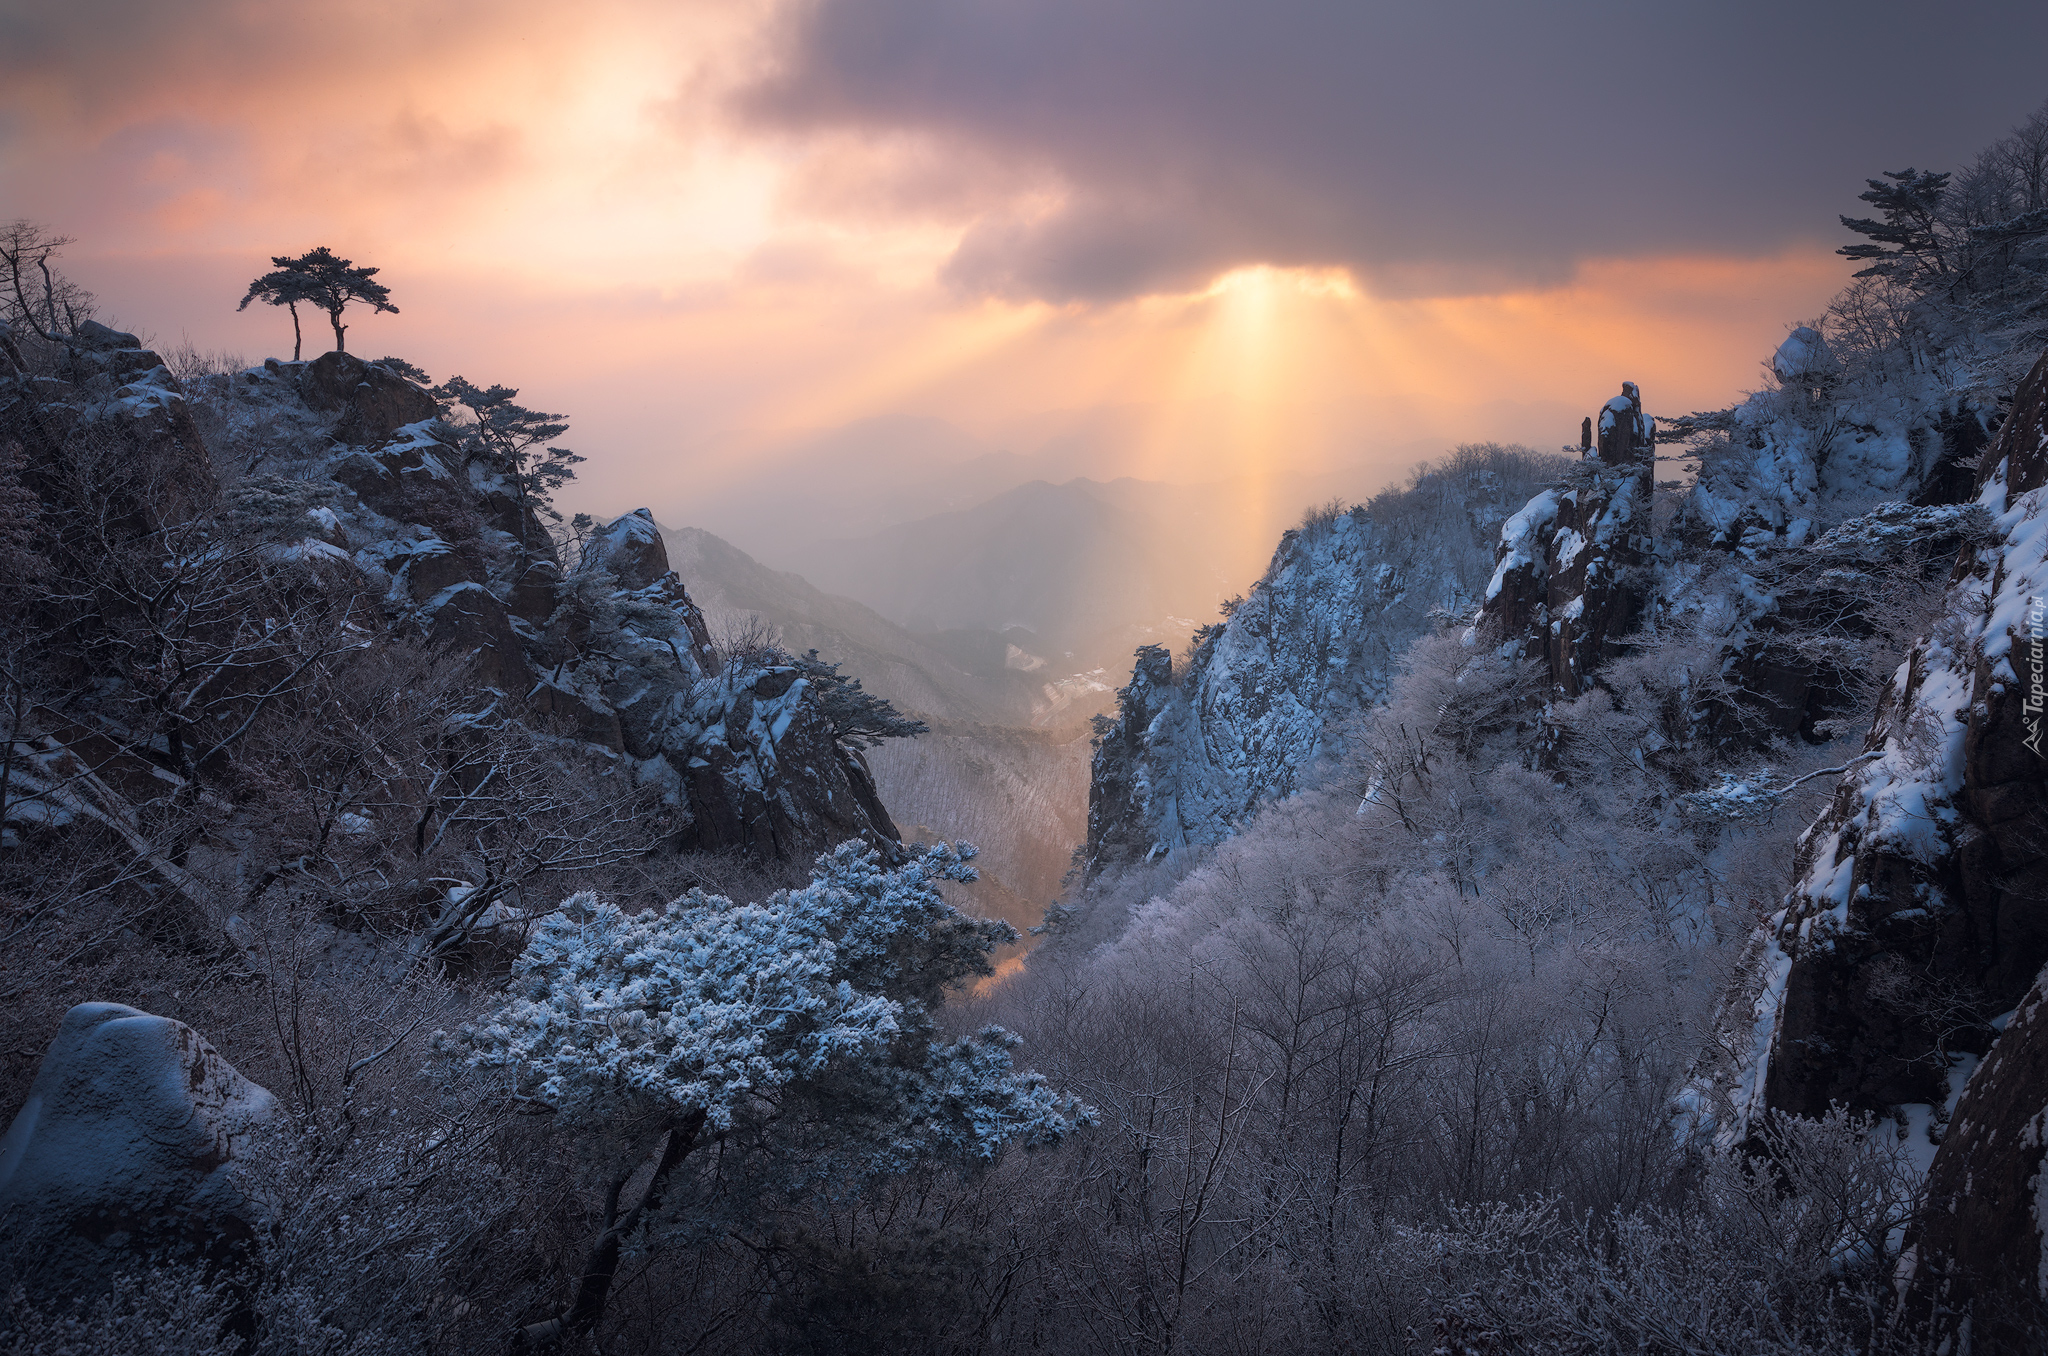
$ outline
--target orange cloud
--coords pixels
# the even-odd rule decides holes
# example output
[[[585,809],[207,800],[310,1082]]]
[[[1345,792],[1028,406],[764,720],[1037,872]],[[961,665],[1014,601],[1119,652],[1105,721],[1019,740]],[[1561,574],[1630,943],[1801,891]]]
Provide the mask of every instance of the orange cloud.
[[[232,307],[268,255],[322,243],[383,270],[403,313],[364,321],[351,339],[430,368],[521,387],[534,405],[569,411],[587,464],[570,506],[607,512],[646,503],[679,522],[744,492],[801,493],[804,448],[826,429],[906,415],[957,428],[959,450],[1019,452],[1045,473],[1268,480],[1306,470],[1359,465],[1358,494],[1398,475],[1419,453],[1471,438],[1561,443],[1622,378],[1637,380],[1660,412],[1731,400],[1788,322],[1814,313],[1842,280],[1841,264],[1817,244],[1764,258],[1670,257],[1591,260],[1562,282],[1448,298],[1374,296],[1341,270],[1245,266],[1187,292],[1090,305],[976,298],[947,287],[942,274],[980,213],[1056,207],[1061,185],[1048,174],[910,134],[751,130],[726,116],[725,95],[753,77],[776,33],[776,5],[672,5],[626,0],[586,7],[361,0],[322,7],[94,2],[42,12],[0,58],[0,193],[13,208],[81,238],[73,267],[122,323],[257,357],[289,342],[279,317]]]

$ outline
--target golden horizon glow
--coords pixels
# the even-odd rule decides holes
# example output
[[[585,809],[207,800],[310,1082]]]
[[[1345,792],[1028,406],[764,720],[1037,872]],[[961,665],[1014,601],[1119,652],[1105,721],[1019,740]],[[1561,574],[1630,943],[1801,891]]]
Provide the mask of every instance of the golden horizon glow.
[[[811,443],[864,421],[914,418],[957,429],[960,448],[1014,452],[1060,474],[1242,483],[1247,532],[1274,517],[1273,487],[1293,476],[1358,465],[1361,496],[1454,442],[1499,439],[1558,446],[1624,378],[1637,381],[1659,413],[1735,399],[1788,325],[1812,315],[1845,280],[1840,262],[1818,244],[1763,258],[1684,256],[1588,260],[1566,282],[1457,297],[1379,297],[1343,269],[1243,264],[1186,291],[1093,305],[961,296],[942,282],[947,260],[982,213],[1056,202],[1059,186],[897,136],[790,138],[739,127],[722,109],[758,65],[777,6],[606,2],[572,15],[534,5],[511,15],[464,0],[471,22],[430,24],[402,5],[358,0],[344,14],[250,13],[224,36],[169,27],[90,66],[33,71],[0,96],[17,128],[0,152],[0,180],[16,210],[80,238],[70,265],[119,323],[250,356],[290,349],[283,318],[232,305],[269,255],[322,244],[381,268],[403,313],[360,320],[351,346],[518,387],[533,405],[567,412],[586,465],[565,506],[609,513],[648,503],[668,521],[688,521],[706,498],[801,475]],[[279,66],[238,48],[260,30],[279,50],[327,55]]]

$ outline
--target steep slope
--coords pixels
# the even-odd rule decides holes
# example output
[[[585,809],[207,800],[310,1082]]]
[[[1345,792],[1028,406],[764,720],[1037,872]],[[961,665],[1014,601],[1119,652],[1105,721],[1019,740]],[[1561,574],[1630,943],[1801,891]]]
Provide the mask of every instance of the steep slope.
[[[1767,1109],[1817,1115],[1833,1103],[1897,1119],[1931,1155],[1966,1080],[2048,957],[2048,929],[2037,902],[2048,895],[2048,780],[2040,752],[2043,613],[2048,587],[2048,357],[2026,379],[1983,465],[1977,502],[1991,519],[1990,537],[1958,555],[1939,620],[1890,679],[1864,745],[1827,811],[1802,840],[1792,894],[1760,939],[1748,982],[1755,1037],[1719,1072],[1723,1134],[1738,1137]]]
[[[1199,632],[1188,662],[1178,674],[1164,647],[1143,648],[1114,720],[1103,729],[1092,764],[1087,859],[1094,870],[1219,841],[1260,804],[1289,794],[1302,785],[1316,761],[1343,749],[1347,722],[1384,697],[1388,680],[1413,640],[1472,610],[1494,567],[1493,544],[1505,519],[1541,484],[1565,470],[1564,459],[1488,445],[1464,448],[1440,465],[1419,471],[1412,485],[1345,513],[1319,514],[1284,536],[1265,575],[1243,600],[1229,605],[1224,622]]]
[[[644,510],[606,526],[567,570],[516,467],[440,415],[433,397],[397,372],[343,353],[201,378],[189,392],[135,338],[89,323],[63,345],[59,377],[34,377],[15,346],[0,341],[0,442],[23,448],[20,478],[52,557],[31,598],[52,662],[72,664],[34,714],[14,723],[5,816],[12,832],[84,816],[113,822],[169,797],[206,801],[215,785],[274,773],[237,764],[242,749],[259,747],[354,655],[397,666],[460,658],[464,675],[432,679],[444,697],[412,699],[423,738],[443,741],[450,765],[429,778],[413,856],[499,832],[550,831],[517,819],[493,760],[522,762],[540,787],[557,761],[619,786],[623,799],[580,827],[563,827],[542,859],[605,862],[661,847],[741,850],[764,862],[799,863],[851,836],[896,853],[896,835],[856,746],[843,738],[816,676],[767,651],[731,663],[714,650],[700,612],[668,565],[661,537]],[[406,792],[345,772],[328,811],[366,836],[384,807],[413,797],[413,772],[392,771]],[[460,931],[516,884],[475,863],[438,863],[444,885],[478,871],[444,922]],[[394,897],[447,892],[394,868],[377,871]],[[121,809],[78,801],[79,766]],[[600,826],[617,844],[583,853],[570,842]],[[544,751],[550,738],[573,741],[561,760]],[[14,765],[22,740],[36,747],[28,765]],[[337,701],[375,695],[341,688]]]

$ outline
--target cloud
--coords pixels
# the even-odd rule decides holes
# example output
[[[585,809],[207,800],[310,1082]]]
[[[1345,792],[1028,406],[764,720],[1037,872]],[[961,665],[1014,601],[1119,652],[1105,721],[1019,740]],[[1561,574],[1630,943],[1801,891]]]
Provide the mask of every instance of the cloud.
[[[1381,294],[1459,294],[1558,280],[1588,258],[1709,250],[1759,254],[1834,234],[1834,213],[1854,204],[1861,177],[1911,162],[1952,165],[2023,117],[2048,93],[2036,55],[2048,45],[2048,8],[2022,0],[1930,13],[1903,0],[1794,6],[1760,3],[1656,7],[1617,3],[1534,5],[1512,0],[1424,5],[1346,0],[816,0],[786,16],[779,63],[737,105],[755,125],[794,132],[886,133],[1008,164],[1017,191],[984,195],[969,218],[946,277],[971,292],[1092,302],[1188,286],[1245,263],[1347,268]]]

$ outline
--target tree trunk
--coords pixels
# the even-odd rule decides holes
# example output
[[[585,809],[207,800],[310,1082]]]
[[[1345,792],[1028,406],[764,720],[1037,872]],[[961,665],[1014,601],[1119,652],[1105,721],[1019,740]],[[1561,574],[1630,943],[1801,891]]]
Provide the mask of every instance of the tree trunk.
[[[346,327],[341,323],[342,308],[334,307],[329,310],[330,322],[334,331],[336,342],[336,351],[345,353],[345,345],[344,336]]]
[[[514,1350],[538,1350],[558,1346],[567,1336],[591,1332],[601,1318],[619,1265],[623,1244],[649,1211],[658,1209],[670,1174],[698,1145],[707,1114],[700,1108],[668,1131],[659,1159],[639,1200],[622,1215],[617,1207],[625,1178],[614,1185],[607,1199],[604,1228],[587,1255],[570,1306],[561,1314],[516,1330],[511,1341]]]
[[[295,301],[287,301],[294,327],[294,363],[302,360],[302,333]]]

